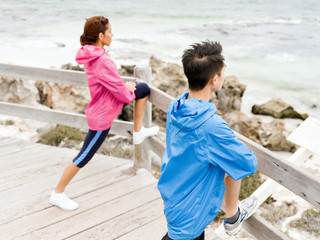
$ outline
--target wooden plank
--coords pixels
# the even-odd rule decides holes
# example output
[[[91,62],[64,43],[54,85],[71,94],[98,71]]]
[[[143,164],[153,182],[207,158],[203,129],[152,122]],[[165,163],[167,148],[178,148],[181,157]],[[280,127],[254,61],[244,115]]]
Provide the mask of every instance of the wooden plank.
[[[12,144],[18,142],[18,140],[13,138],[1,138],[0,143],[0,148],[2,148]]]
[[[257,207],[261,205],[268,197],[278,189],[281,185],[269,178],[251,195],[258,197],[258,202]],[[311,152],[303,148],[300,148],[286,161],[291,162],[297,164],[302,161],[308,159],[308,158],[311,154]]]
[[[134,167],[137,168],[144,168],[149,171],[151,171],[151,159],[148,153],[148,149],[145,146],[145,142],[142,142],[144,143],[134,145]]]
[[[3,114],[15,116],[25,118],[42,121],[47,122],[59,124],[75,127],[82,129],[86,129],[88,128],[85,116],[84,114],[72,113],[65,112],[57,110],[54,110],[46,108],[41,108],[19,104],[3,102],[0,102],[0,113]]]
[[[264,148],[256,143],[245,137],[237,133],[236,134],[239,139],[245,143],[255,154],[258,160],[258,170],[290,190],[296,194],[309,202],[315,206],[315,207],[320,208],[320,180],[313,176],[307,171],[296,166],[292,163],[285,161],[281,159],[274,153]]]
[[[168,108],[170,103],[174,98],[166,93],[151,85],[150,86],[150,92],[149,101],[157,107],[165,112],[167,112]]]
[[[13,161],[17,158],[23,158],[25,161],[24,165],[16,168],[12,168],[8,169],[1,173],[2,177],[8,181],[11,181],[15,179],[23,179],[28,180],[27,178],[33,179],[29,176],[35,175],[39,172],[44,172],[42,173],[48,172],[46,168],[55,167],[60,167],[64,165],[63,161],[59,161],[65,159],[65,157],[61,155],[55,156],[55,151],[49,149],[41,150],[33,147],[32,151],[23,151],[22,153],[18,153],[5,156],[4,161]],[[28,165],[28,161],[34,160],[35,159],[43,159],[43,161],[38,161],[37,160],[38,164],[34,164]],[[25,180],[21,180],[22,183]]]
[[[86,193],[72,198],[79,203],[80,207],[74,211],[64,211],[50,204],[46,198],[45,204],[41,210],[9,222],[9,223],[0,225],[0,232],[5,232],[8,238],[12,237],[13,238],[27,234],[39,229],[44,228],[61,221],[67,219],[67,220],[73,216],[82,213],[116,199],[129,193],[150,185],[155,184],[146,179],[147,172],[143,171],[132,177],[125,178],[119,181],[111,182],[105,188],[92,189]],[[75,185],[80,189],[80,183]],[[19,228],[18,232],[15,231]],[[95,186],[91,186],[91,188]]]
[[[15,237],[15,240],[21,239],[25,240],[32,239],[63,239],[73,235],[76,233],[97,225],[138,207],[158,198],[159,198],[159,193],[157,192],[155,183],[151,185],[146,183],[146,178],[141,175],[137,175],[128,181],[123,181],[123,184],[113,184],[112,187],[107,188],[102,191],[95,191],[95,197],[90,196],[90,199],[87,199],[90,192],[77,200],[81,205],[86,206],[86,211],[83,211],[83,208],[75,211],[58,214],[58,212],[63,212],[59,209],[53,208],[46,209],[40,212],[39,216],[33,221],[26,221],[18,226],[19,232],[21,227],[23,228],[26,223],[29,223],[28,229],[32,231],[23,236]],[[43,224],[43,219],[47,219],[49,221]],[[39,218],[40,215],[45,216],[45,218]],[[139,176],[141,180],[135,181]],[[83,201],[86,196],[85,203]]]
[[[208,240],[221,240],[223,239],[219,237],[215,232],[213,228],[209,225],[205,230],[205,239]]]
[[[4,173],[3,177],[5,177],[5,175],[11,175],[13,171],[14,172],[18,171],[23,170],[24,167],[27,167],[36,166],[32,163],[37,162],[42,163],[37,158],[42,157],[42,159],[45,159],[43,155],[44,155],[49,152],[50,153],[53,151],[44,149],[39,145],[34,144],[34,145],[25,146],[25,147],[20,150],[16,149],[16,147],[10,146],[2,151],[6,154],[1,156],[0,162],[1,162],[0,174]],[[43,163],[45,162],[44,160]]]
[[[163,215],[150,222],[149,223],[142,226],[116,239],[119,240],[124,240],[143,239],[162,239],[162,238],[167,232],[167,226],[166,221],[164,215]]]
[[[68,84],[82,86],[87,86],[87,80],[84,72],[78,71],[69,70],[55,69],[50,69],[30,67],[20,66],[8,64],[0,64],[0,75],[3,76],[23,79],[27,79],[43,81],[50,82]]]
[[[97,185],[91,182],[86,183],[89,187],[79,187],[83,185],[80,181],[76,184],[70,184],[74,188],[71,195],[71,198],[79,202],[80,206],[78,210],[71,212],[63,211],[49,204],[49,194],[40,197],[37,202],[42,207],[32,206],[38,209],[31,214],[25,211],[23,218],[16,218],[4,224],[0,225],[0,231],[7,233],[6,237],[10,237],[14,238],[26,234],[35,230],[40,229],[49,225],[55,223],[91,209],[104,203],[115,199],[118,197],[126,194],[126,192],[133,191],[148,184],[150,185],[150,182],[146,181],[146,175],[149,175],[145,171],[134,174],[124,174],[121,170],[117,169],[117,172],[109,173],[111,179],[104,179],[105,184],[98,183]],[[117,189],[113,194],[109,191],[117,187]],[[137,185],[136,181],[139,183],[144,182],[141,186]],[[29,220],[33,222],[28,224],[27,224]],[[19,229],[18,233],[14,230]],[[108,196],[104,195],[108,192]],[[42,220],[46,218],[46,222]],[[60,216],[55,216],[54,213]]]
[[[276,240],[290,240],[290,238],[288,237],[271,224],[258,215],[254,213],[250,218],[245,221],[244,220],[243,226],[247,231],[255,233],[255,237],[260,240],[271,240],[269,239]]]
[[[145,143],[145,148],[152,151],[160,157],[162,158],[163,155],[166,147],[166,144],[162,142],[159,138],[153,136],[148,138],[144,141]]]
[[[50,163],[58,161],[62,159],[66,159],[66,160],[70,161],[77,155],[79,151],[74,149],[62,148],[50,146],[39,144],[33,144],[21,149],[21,151],[17,150],[15,146],[8,146],[10,149],[10,153],[8,153],[4,156],[1,156],[0,161],[1,165],[0,174],[2,170],[6,172],[11,169],[11,170],[15,171],[15,169],[19,171],[24,168],[28,168],[36,166],[40,164],[46,163]],[[108,159],[109,163],[115,163],[118,161],[124,161],[126,160],[107,156],[98,154],[96,154],[93,159]],[[47,152],[49,152],[52,159],[47,157]],[[3,152],[6,152],[7,150],[3,148]],[[37,162],[37,164],[33,164]]]
[[[77,151],[62,151],[61,155],[59,155],[60,151],[54,153],[56,154],[51,156],[43,155],[42,158],[39,158],[39,162],[44,162],[44,164],[39,167],[39,163],[35,162],[34,166],[30,166],[28,169],[24,168],[18,173],[12,176],[5,178],[1,178],[0,181],[1,185],[0,186],[1,191],[0,194],[0,204],[8,200],[9,196],[7,196],[10,192],[14,192],[19,190],[23,191],[24,187],[35,186],[39,185],[39,179],[42,179],[44,181],[49,181],[52,176],[54,176],[56,182],[50,186],[54,187],[66,166],[72,159],[76,155],[75,152]],[[110,158],[106,156],[100,155],[97,154],[89,163],[86,170],[89,166],[93,173],[87,170],[81,171],[77,174],[73,180],[75,182],[82,179],[83,174],[86,178],[91,174],[98,174],[105,171],[119,166],[123,164],[131,163],[132,165],[132,160],[126,160],[114,158]],[[45,163],[47,161],[51,162],[52,164]],[[13,202],[17,201],[17,199],[12,199]],[[99,161],[100,157],[104,160]],[[59,149],[62,150],[70,150],[68,149]],[[38,190],[35,189],[35,194]],[[33,192],[29,194],[33,195]]]
[[[163,205],[161,199],[157,199],[144,205],[118,216],[100,224],[96,226],[85,230],[67,239],[70,240],[95,239],[95,240],[116,239],[136,229],[158,218],[163,215]],[[153,228],[149,230],[153,232]]]
[[[127,137],[132,137],[133,126],[133,122],[124,121],[118,120],[114,120],[112,124],[112,126],[110,130],[110,134],[119,135]]]
[[[44,179],[40,183],[36,182],[24,185],[19,188],[11,189],[5,193],[6,198],[3,204],[1,204],[0,211],[0,224],[8,223],[21,217],[29,215],[47,207],[50,194],[58,180],[59,176],[55,175]],[[88,166],[86,171],[80,171],[67,187],[68,196],[73,199],[94,190],[105,187],[109,185],[134,175],[134,173],[130,174],[124,174],[122,170],[130,170],[132,167],[132,162],[128,163],[121,163],[118,167],[108,168],[105,166],[106,170],[102,172],[96,172],[94,166]]]
[[[3,191],[12,188],[18,187],[27,183],[35,182],[50,176],[55,173],[60,175],[66,166],[76,155],[77,151],[69,149],[64,148],[60,148],[62,149],[46,146],[43,148],[46,149],[29,156],[23,158],[26,160],[26,164],[28,163],[28,159],[33,157],[34,158],[39,159],[39,163],[30,166],[26,165],[25,167],[18,169],[13,169],[10,173],[12,174],[2,173],[3,176],[0,180],[0,191]],[[125,161],[127,162],[131,160],[123,160],[115,158],[108,158],[108,164],[112,165],[118,163],[118,161]],[[103,155],[100,157],[98,153],[94,158],[89,164],[94,160],[98,158],[103,158]],[[22,158],[17,155],[18,157],[10,155],[11,159],[13,160],[16,158]],[[103,171],[103,167],[102,169],[98,169],[98,172]],[[45,154],[47,150],[51,154]],[[37,176],[39,178],[34,178],[33,176]],[[8,176],[5,179],[4,175]],[[103,163],[101,166],[104,167]]]
[[[0,102],[0,114],[10,115],[25,118],[41,121],[64,125],[78,128],[87,130],[88,128],[85,114],[72,113],[56,110],[45,108],[41,108],[19,104],[3,102]],[[133,130],[133,123],[125,121],[115,120],[112,125],[112,127],[110,130],[110,134],[115,134],[130,137],[132,136],[129,132]]]
[[[19,153],[17,152],[30,151],[28,150],[39,148],[38,144],[33,144],[29,142],[23,141],[13,141],[5,145],[0,146],[0,154],[1,160],[0,158],[1,164],[11,164],[3,161],[4,158],[9,155]],[[3,168],[6,165],[2,165]],[[21,160],[23,159],[19,159],[17,160]]]
[[[315,153],[320,154],[320,120],[317,119],[312,117],[308,117],[305,121],[301,123],[299,127],[294,130],[286,139],[290,141],[309,150],[310,151]]]
[[[57,83],[64,84],[68,84],[78,86],[87,86],[87,80],[84,72],[80,71],[56,69],[40,68],[21,66],[9,64],[0,64],[0,76],[4,76],[8,77],[26,79]],[[136,79],[132,77],[127,77],[121,76],[126,81],[133,81]]]
[[[158,138],[153,136],[144,140],[143,144],[134,145],[135,150],[134,151],[134,166],[137,168],[144,168],[148,170],[149,171],[151,171],[152,167],[151,159],[149,151],[151,151],[158,155],[158,156],[162,158],[165,148],[165,144]]]

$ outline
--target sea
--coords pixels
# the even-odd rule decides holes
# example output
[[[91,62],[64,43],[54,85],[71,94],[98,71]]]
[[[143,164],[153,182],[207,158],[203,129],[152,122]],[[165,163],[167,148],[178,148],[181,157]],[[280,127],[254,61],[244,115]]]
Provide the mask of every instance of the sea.
[[[79,40],[86,18],[99,15],[105,16],[110,20],[114,36],[112,44],[107,50],[118,66],[123,65],[148,65],[151,55],[167,62],[181,64],[181,56],[184,50],[194,43],[208,40],[217,41],[222,44],[227,67],[225,75],[233,75],[239,78],[240,82],[248,85],[243,98],[242,110],[249,113],[252,105],[265,103],[272,98],[280,98],[291,105],[298,111],[320,119],[320,0],[231,0],[227,1],[209,0],[137,0],[133,1],[122,0],[0,0],[0,63],[4,63],[45,68],[58,68],[67,63],[76,64],[75,55],[80,46]]]

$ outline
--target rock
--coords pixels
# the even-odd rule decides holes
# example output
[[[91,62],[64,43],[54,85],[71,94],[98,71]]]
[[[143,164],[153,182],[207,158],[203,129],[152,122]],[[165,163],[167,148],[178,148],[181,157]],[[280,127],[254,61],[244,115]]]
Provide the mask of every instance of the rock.
[[[150,65],[152,69],[152,85],[158,88],[172,96],[176,97],[179,95],[188,91],[187,86],[187,80],[184,74],[182,67],[177,64],[169,63],[164,62],[154,57],[150,57]],[[159,125],[165,127],[166,123],[166,113],[159,109],[153,106],[152,112],[153,120]],[[133,105],[131,104],[126,106],[119,115],[119,119],[127,121],[133,121]],[[133,76],[134,66],[126,66],[122,65],[119,71],[121,75],[129,76]]]
[[[271,100],[264,104],[260,105],[254,105],[252,108],[252,113],[256,114],[269,115],[274,117],[275,118],[298,118],[304,120],[309,116],[306,114],[301,114],[295,111],[292,106],[284,102],[280,99],[271,99]]]
[[[217,108],[223,113],[225,113],[233,111],[240,111],[241,109],[242,97],[246,89],[246,85],[239,83],[239,79],[234,76],[228,76],[230,77],[226,77],[223,85],[221,90],[216,94],[217,96],[218,101]]]
[[[261,141],[261,145],[273,151],[282,151],[293,152],[296,150],[296,146],[292,143],[286,140],[286,138],[289,134],[288,133],[284,127],[284,122],[278,119],[276,119],[271,122],[262,124],[261,128],[259,132],[260,137]]]
[[[119,70],[120,75],[123,76],[134,76],[134,69],[135,65],[121,65],[120,69]]]
[[[63,48],[67,46],[63,43],[60,43],[58,42],[56,43],[57,47],[60,47]]]
[[[273,151],[284,151],[293,152],[296,150],[296,146],[292,143],[286,140],[286,138],[289,134],[286,130],[284,121],[277,119],[267,123],[265,123],[254,117],[250,118],[242,112],[238,111],[225,113],[224,118],[225,120],[234,131],[238,132],[243,135],[257,143]]]
[[[250,118],[246,115],[243,113],[239,111],[233,111],[235,112],[231,112],[224,114],[223,118],[233,130],[260,144],[261,144],[259,133],[259,128],[261,124],[260,120],[256,118]]]
[[[84,68],[79,65],[73,65],[70,63],[68,63],[63,65],[62,64],[61,69],[68,70],[83,71],[84,71]]]
[[[132,143],[132,139],[121,136],[119,136],[113,135],[115,136],[110,135],[101,146],[98,151],[97,153],[111,156],[119,158],[129,159],[132,160],[133,158],[134,145]]]
[[[90,101],[91,97],[90,98],[90,93],[87,87],[74,86],[70,85],[54,83],[50,83],[38,81],[36,84],[37,90],[38,88],[40,98],[39,102],[42,104],[47,106],[53,109],[70,112],[84,113],[86,107]]]
[[[150,59],[150,65],[152,69],[152,78],[153,76],[152,85],[153,85],[161,90],[174,97],[176,97],[188,91],[187,80],[184,74],[183,69],[180,65],[171,63],[167,63],[156,58],[152,56]]]
[[[91,99],[90,93],[87,87],[76,86],[64,84],[52,83],[37,81],[35,85],[38,91],[39,99],[39,103],[53,109],[70,112],[83,113],[86,107]],[[78,65],[74,66],[70,63],[61,66],[61,68],[65,70],[69,70],[84,71],[83,68]]]
[[[118,116],[118,119],[125,121],[133,121],[134,117],[133,113],[133,109],[134,103],[131,103],[129,104],[122,109]]]
[[[2,101],[30,105],[35,106],[33,105],[38,105],[39,99],[38,91],[36,87],[35,86],[35,82],[31,80],[24,80],[6,77],[1,77],[0,80],[0,100]]]

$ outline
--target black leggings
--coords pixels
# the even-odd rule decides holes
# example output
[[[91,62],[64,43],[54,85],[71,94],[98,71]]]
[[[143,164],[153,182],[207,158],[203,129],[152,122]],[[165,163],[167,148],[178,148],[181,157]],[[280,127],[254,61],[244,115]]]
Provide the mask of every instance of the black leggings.
[[[89,130],[84,141],[82,148],[79,153],[73,160],[74,165],[80,168],[84,167],[92,158],[94,155],[98,150],[107,136],[109,132],[110,128],[108,129],[99,131]],[[148,85],[146,83],[142,82],[143,83],[139,83],[136,85],[135,96],[136,96],[135,100],[139,99],[144,98],[150,94],[150,89]]]

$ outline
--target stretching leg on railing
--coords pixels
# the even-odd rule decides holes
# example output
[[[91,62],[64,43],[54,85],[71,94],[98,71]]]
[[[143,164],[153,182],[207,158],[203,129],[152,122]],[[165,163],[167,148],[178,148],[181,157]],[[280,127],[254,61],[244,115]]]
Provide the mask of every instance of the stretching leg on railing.
[[[66,187],[73,178],[81,168],[85,166],[92,158],[104,141],[108,134],[110,129],[102,131],[97,131],[89,130],[84,142],[83,146],[79,153],[72,162],[69,163],[65,169],[53,193],[51,194],[50,203],[59,207],[65,210],[74,210],[78,208],[78,204],[67,197],[64,192]],[[137,83],[135,92],[136,98],[135,102],[133,142],[137,144],[141,143],[144,139],[150,136],[154,135],[158,133],[159,129],[158,127],[147,128],[143,128],[142,121],[147,100],[150,90],[146,83]]]

